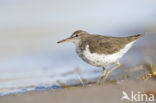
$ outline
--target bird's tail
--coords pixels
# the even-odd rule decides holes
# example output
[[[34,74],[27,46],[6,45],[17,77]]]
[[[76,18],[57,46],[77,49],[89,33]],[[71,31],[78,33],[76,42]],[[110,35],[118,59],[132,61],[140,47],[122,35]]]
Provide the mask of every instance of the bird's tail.
[[[144,33],[131,36],[128,37],[132,40],[136,40],[145,35],[146,33],[145,31]]]

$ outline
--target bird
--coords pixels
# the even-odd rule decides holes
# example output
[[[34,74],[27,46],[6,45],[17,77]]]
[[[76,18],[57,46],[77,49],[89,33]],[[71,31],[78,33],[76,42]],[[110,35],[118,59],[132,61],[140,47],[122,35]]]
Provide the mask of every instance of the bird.
[[[90,64],[97,67],[102,67],[103,73],[103,74],[100,79],[100,84],[103,84],[104,82],[111,73],[113,71],[119,67],[120,65],[120,61],[119,61],[123,56],[132,46],[136,41],[138,39],[143,36],[146,33],[134,35],[133,36],[121,37],[110,36],[94,34],[91,34],[83,30],[78,30],[74,32],[73,32],[71,36],[63,40],[58,41],[57,43],[70,42],[74,43],[76,46],[76,52],[80,58],[89,64]],[[114,64],[117,64],[112,69],[108,70],[105,68],[107,67]]]

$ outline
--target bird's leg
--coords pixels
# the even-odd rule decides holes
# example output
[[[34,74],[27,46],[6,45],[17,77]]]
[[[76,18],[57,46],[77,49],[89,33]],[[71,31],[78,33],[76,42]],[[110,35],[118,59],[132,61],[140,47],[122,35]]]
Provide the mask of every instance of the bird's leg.
[[[116,66],[111,69],[111,70],[106,73],[104,80],[105,81],[110,74],[110,73],[116,69],[120,66],[120,65],[119,61]]]
[[[99,84],[103,84],[104,83],[103,80],[104,82],[103,78],[104,79],[106,74],[106,70],[104,66],[102,69],[103,69],[103,75],[102,76]]]
[[[103,79],[104,78],[106,74],[106,70],[104,66],[102,69],[103,69],[103,74],[101,79]]]

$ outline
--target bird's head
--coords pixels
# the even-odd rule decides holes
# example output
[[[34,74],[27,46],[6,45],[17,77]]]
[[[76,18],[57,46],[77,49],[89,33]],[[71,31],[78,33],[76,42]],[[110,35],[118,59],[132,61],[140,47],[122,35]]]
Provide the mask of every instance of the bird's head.
[[[78,30],[74,32],[70,37],[63,40],[57,42],[57,43],[68,42],[66,41],[72,42],[76,44],[78,44],[82,38],[86,36],[87,35],[89,34],[85,31],[81,30]]]

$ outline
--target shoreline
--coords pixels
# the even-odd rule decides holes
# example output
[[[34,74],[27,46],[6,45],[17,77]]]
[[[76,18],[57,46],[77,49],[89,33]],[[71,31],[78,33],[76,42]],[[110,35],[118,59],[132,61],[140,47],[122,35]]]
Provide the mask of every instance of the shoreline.
[[[151,79],[150,80],[142,81],[138,80],[128,81],[129,80],[119,83],[120,84],[112,83],[107,83],[101,86],[102,85],[93,85],[82,87],[67,88],[63,89],[59,89],[55,90],[56,89],[47,90],[35,91],[19,94],[9,95],[0,97],[0,103],[36,103],[34,102],[41,103],[45,102],[48,103],[52,103],[50,102],[59,103],[82,103],[88,103],[86,102],[92,103],[96,103],[94,102],[101,103],[115,103],[113,102],[119,103],[121,102],[122,92],[123,91],[127,91],[125,92],[129,93],[132,91],[136,92],[147,93],[151,91],[156,92],[156,85],[155,80]],[[126,103],[127,103],[126,99],[125,102]]]

